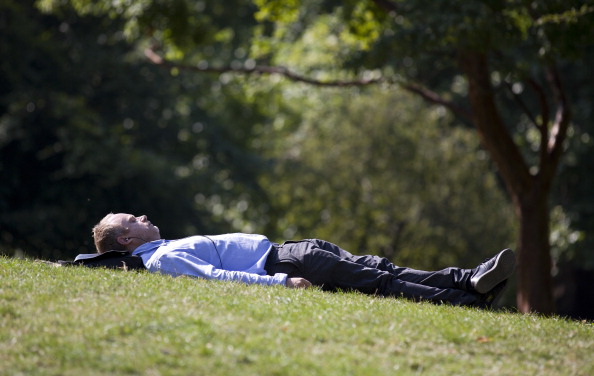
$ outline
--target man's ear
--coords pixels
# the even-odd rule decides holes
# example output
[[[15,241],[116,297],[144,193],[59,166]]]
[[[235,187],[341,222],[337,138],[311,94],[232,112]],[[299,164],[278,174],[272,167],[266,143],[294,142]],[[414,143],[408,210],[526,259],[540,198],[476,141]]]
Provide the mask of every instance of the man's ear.
[[[122,245],[127,246],[132,240],[124,235],[117,237],[117,242]]]

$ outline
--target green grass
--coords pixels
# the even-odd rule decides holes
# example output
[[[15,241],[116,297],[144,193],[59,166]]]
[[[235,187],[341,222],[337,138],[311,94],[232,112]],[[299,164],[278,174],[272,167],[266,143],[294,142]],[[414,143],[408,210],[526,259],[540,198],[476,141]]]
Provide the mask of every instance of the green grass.
[[[382,299],[354,293],[328,294],[317,289],[301,290],[207,281],[188,278],[176,278],[143,272],[89,269],[80,267],[57,268],[25,260],[0,258],[0,375],[11,375],[301,375],[594,375],[594,326],[590,323],[570,320],[411,302],[400,299]]]

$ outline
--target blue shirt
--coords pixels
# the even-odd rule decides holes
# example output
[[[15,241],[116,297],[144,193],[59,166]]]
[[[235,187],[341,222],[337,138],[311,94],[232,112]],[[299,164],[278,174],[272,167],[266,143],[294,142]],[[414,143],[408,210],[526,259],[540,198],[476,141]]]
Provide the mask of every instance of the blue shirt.
[[[269,285],[278,284],[285,285],[287,275],[280,273],[270,277],[264,268],[267,257],[272,248],[272,243],[263,235],[235,233],[229,234],[204,236],[200,235],[176,240],[158,240],[146,243],[135,249],[133,254],[140,256],[148,270],[152,272],[158,272],[174,276],[185,275],[209,279],[215,279],[227,281],[237,281],[252,284],[260,284]]]

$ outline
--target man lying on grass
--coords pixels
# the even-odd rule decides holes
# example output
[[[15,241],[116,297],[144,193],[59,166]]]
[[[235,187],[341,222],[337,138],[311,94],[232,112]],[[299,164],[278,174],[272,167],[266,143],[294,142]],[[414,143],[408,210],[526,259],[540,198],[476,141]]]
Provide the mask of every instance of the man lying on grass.
[[[161,240],[159,228],[151,223],[145,215],[139,216],[119,213],[106,215],[93,229],[94,242],[99,253],[114,250],[128,251],[141,257],[147,270],[177,276],[184,275],[210,279],[270,285],[278,284],[293,288],[318,286],[327,291],[354,290],[367,294],[396,297],[485,308],[490,307],[501,294],[505,285],[515,268],[515,256],[512,250],[506,249],[473,269],[451,268],[430,272],[395,266],[388,259],[372,255],[356,256],[327,241],[316,239],[285,242],[281,245],[273,243],[262,235],[248,234],[198,235],[176,240]]]

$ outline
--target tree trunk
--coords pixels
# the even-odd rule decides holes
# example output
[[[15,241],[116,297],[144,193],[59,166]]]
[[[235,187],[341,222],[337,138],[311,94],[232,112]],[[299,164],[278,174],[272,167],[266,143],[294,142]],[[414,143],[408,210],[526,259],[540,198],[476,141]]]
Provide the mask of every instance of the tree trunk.
[[[550,231],[549,222],[548,190],[535,180],[531,190],[516,201],[516,208],[520,221],[519,248],[517,305],[520,312],[537,312],[545,314],[555,313],[555,306],[552,291],[551,261],[549,235]]]
[[[549,191],[554,175],[555,159],[549,158],[544,148],[541,157],[540,172],[532,174],[520,151],[505,126],[497,109],[486,56],[481,53],[470,51],[460,51],[459,62],[468,79],[468,95],[472,110],[472,120],[478,132],[482,144],[489,153],[499,172],[513,201],[516,213],[520,221],[519,249],[518,286],[517,304],[521,312],[538,312],[548,314],[554,312],[552,288],[550,245],[549,240],[549,210],[548,205]],[[546,141],[540,145],[546,149]]]

